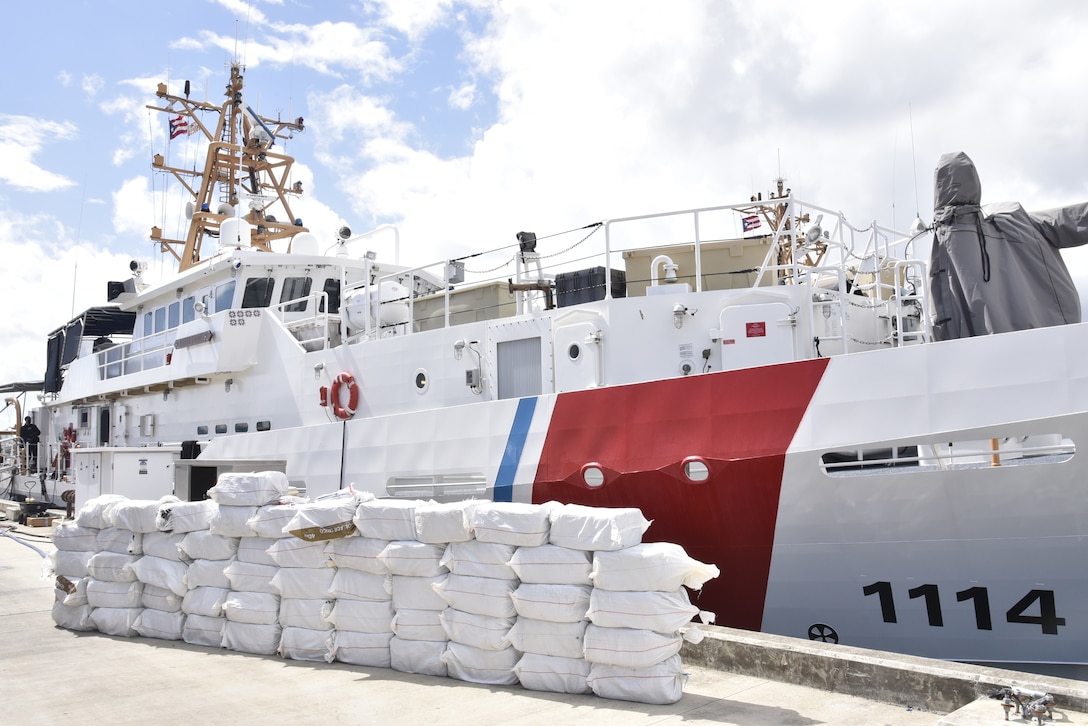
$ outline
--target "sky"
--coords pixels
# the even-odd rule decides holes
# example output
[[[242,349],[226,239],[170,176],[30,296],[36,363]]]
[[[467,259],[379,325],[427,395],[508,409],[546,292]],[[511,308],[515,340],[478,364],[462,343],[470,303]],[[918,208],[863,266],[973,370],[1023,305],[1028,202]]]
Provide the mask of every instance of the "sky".
[[[357,232],[392,223],[399,228],[401,262],[421,264],[510,243],[519,229],[547,234],[610,218],[743,201],[783,177],[797,198],[845,212],[859,227],[872,221],[906,230],[916,215],[932,220],[932,171],[941,153],[963,150],[976,162],[985,202],[1014,201],[1038,210],[1088,200],[1088,96],[1082,89],[1088,74],[1088,4],[1078,0],[942,0],[733,1],[729,0],[353,0],[192,0],[186,3],[147,3],[134,0],[66,0],[23,4],[6,14],[0,85],[0,262],[3,266],[0,382],[42,379],[46,336],[77,313],[105,301],[106,281],[126,278],[130,259],[147,259],[153,276],[170,276],[173,265],[147,238],[153,224],[174,232],[182,210],[163,204],[163,179],[150,173],[153,153],[184,161],[185,140],[168,142],[166,115],[146,110],[160,81],[177,93],[188,79],[194,96],[219,104],[232,59],[245,65],[248,100],[263,116],[305,119],[306,130],[285,144],[307,193],[293,209],[320,238],[331,240],[344,223]],[[1082,289],[1088,289],[1088,250],[1075,250],[1067,258]],[[391,241],[374,238],[380,259],[392,259]]]

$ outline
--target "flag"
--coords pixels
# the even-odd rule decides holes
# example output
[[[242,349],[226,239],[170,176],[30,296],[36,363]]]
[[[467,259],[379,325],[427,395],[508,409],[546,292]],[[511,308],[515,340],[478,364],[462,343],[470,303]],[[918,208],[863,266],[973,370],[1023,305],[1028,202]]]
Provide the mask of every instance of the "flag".
[[[760,227],[761,223],[758,215],[750,215],[742,218],[742,231],[747,232]]]
[[[170,139],[173,139],[184,134],[188,134],[188,125],[187,121],[180,113],[176,118],[170,119],[169,124]]]

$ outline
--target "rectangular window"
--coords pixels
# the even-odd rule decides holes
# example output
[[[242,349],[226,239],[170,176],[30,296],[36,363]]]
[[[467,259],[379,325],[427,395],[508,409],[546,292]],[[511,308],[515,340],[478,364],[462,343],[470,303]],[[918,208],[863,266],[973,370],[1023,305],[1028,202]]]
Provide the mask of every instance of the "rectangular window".
[[[187,323],[195,320],[196,315],[194,307],[195,297],[191,296],[184,299],[182,303],[182,322]]]
[[[310,294],[312,283],[311,277],[287,277],[284,281],[279,300],[282,303],[302,298]],[[295,303],[284,307],[284,312],[304,312],[307,304],[304,300],[303,302]]]
[[[241,308],[262,308],[267,307],[271,302],[275,283],[275,279],[270,277],[263,278],[250,278],[246,280]]]
[[[327,296],[329,301],[329,312],[332,314],[338,314],[340,305],[340,281],[337,279],[330,278],[325,281],[323,289]],[[324,312],[323,306],[319,312]]]
[[[176,328],[180,323],[180,312],[181,302],[174,302],[168,306],[167,323],[168,329]]]
[[[143,317],[142,336],[147,336],[153,333],[153,314],[150,312],[146,312]]]
[[[215,292],[215,307],[213,312],[221,312],[231,308],[233,301],[236,281],[232,280],[216,287]]]
[[[164,331],[166,328],[166,307],[158,308],[154,311],[154,330],[156,333]]]

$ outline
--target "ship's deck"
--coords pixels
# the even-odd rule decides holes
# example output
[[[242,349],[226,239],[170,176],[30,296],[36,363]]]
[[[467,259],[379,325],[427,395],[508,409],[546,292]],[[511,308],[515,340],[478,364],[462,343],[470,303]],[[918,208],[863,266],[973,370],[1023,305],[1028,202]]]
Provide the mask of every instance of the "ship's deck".
[[[700,646],[685,645],[684,662],[690,678],[678,703],[662,706],[607,700],[591,695],[575,696],[472,684],[447,678],[417,676],[386,669],[287,660],[195,646],[180,642],[73,632],[56,627],[51,619],[53,581],[42,578],[42,556],[10,537],[0,536],[0,685],[6,722],[29,726],[67,722],[133,724],[164,718],[172,721],[271,725],[346,721],[379,724],[595,724],[736,724],[746,726],[801,724],[941,724],[953,726],[1003,722],[1003,712],[998,701],[956,695],[986,692],[988,684],[1007,677],[1012,685],[1048,690],[1056,696],[1055,722],[1088,725],[1088,716],[1068,708],[1088,705],[1088,683],[1013,673],[716,628]],[[13,527],[9,532],[44,552],[51,552],[50,528]],[[807,685],[814,678],[833,685],[837,693]]]

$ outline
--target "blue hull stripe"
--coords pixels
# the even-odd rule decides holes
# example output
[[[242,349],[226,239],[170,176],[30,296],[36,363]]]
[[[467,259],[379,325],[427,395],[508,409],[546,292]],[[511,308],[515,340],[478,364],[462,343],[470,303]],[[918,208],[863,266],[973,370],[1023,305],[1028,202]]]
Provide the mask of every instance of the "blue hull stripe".
[[[529,431],[535,409],[537,398],[520,398],[518,405],[500,466],[497,475],[494,487],[493,500],[497,502],[511,502],[515,477]]]

